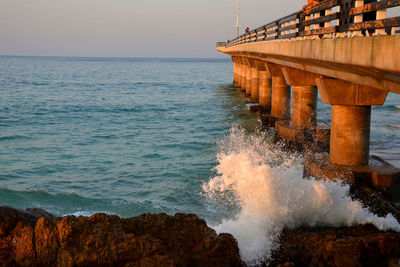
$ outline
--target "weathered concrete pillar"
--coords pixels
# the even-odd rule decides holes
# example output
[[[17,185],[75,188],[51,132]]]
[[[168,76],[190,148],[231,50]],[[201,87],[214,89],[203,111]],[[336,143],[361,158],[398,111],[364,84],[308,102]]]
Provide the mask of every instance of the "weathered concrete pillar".
[[[252,74],[251,67],[247,66],[246,75],[246,84],[245,88],[246,92],[246,95],[250,95],[251,93],[251,86]]]
[[[236,83],[238,87],[240,87],[241,79],[242,64],[240,63],[238,63],[237,66],[236,82]]]
[[[369,152],[370,128],[371,106],[356,106],[332,105],[331,124],[330,155],[330,162],[336,164],[355,166],[368,164]]]
[[[371,113],[371,105],[383,105],[389,91],[385,91],[370,87],[335,79],[327,79],[317,78],[318,87],[322,100],[326,103],[332,105],[331,124],[330,151],[330,163],[339,164],[349,166],[355,166],[368,164],[369,152],[370,121]]]
[[[233,84],[236,84],[236,73],[237,63],[236,65],[235,61],[233,61]]]
[[[237,85],[238,83],[238,77],[239,63],[235,62],[234,63],[234,78],[233,76],[234,80],[234,84]]]
[[[267,109],[271,109],[271,94],[272,80],[267,71],[260,71],[259,74],[260,81],[259,82],[259,104],[262,108]]]
[[[259,72],[258,68],[254,67],[252,67],[251,70],[251,101],[256,103],[257,102],[259,101]]]
[[[314,127],[316,126],[317,118],[317,97],[318,93],[316,85],[316,79],[322,77],[316,74],[301,70],[285,67],[282,70],[285,80],[287,84],[291,85],[292,89],[292,97],[291,124],[293,126],[297,126],[305,128]]]
[[[242,71],[241,82],[241,86],[240,86],[242,90],[245,90],[246,88],[246,80],[247,70],[247,66],[244,64],[242,64]]]
[[[290,87],[286,83],[282,70],[283,66],[272,63],[267,62],[265,65],[268,73],[272,78],[271,102],[271,117],[278,119],[288,117],[290,113]]]
[[[287,85],[283,76],[272,76],[272,86],[271,109],[271,116],[275,118],[283,118],[289,116],[290,112],[290,87]]]
[[[242,69],[242,65],[243,64],[239,63],[238,68],[237,84],[239,88],[241,87],[241,83]]]
[[[317,103],[317,86],[292,86],[292,99],[291,122],[291,126],[296,126],[307,127],[316,126],[317,118],[317,109],[316,111]]]

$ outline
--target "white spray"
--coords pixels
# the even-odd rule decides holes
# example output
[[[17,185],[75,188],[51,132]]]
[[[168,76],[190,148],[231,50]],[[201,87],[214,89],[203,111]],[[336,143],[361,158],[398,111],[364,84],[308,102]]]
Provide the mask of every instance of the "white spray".
[[[392,215],[383,218],[377,216],[362,208],[361,204],[348,196],[349,186],[332,182],[303,179],[302,159],[299,155],[288,154],[276,146],[269,144],[263,134],[246,135],[242,129],[235,127],[230,130],[230,136],[220,144],[221,151],[218,155],[217,176],[203,185],[203,189],[210,199],[232,203],[239,203],[240,211],[231,219],[224,220],[221,224],[214,227],[218,233],[223,232],[231,233],[238,241],[241,257],[247,264],[254,264],[269,257],[271,250],[275,248],[277,239],[283,227],[312,226],[347,226],[358,224],[373,223],[378,229],[385,230],[390,229],[400,231],[400,225]]]

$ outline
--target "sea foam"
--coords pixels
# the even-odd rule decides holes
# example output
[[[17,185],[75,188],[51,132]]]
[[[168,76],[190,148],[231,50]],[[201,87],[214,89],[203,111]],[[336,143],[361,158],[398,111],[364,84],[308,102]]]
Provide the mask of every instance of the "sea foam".
[[[208,198],[225,207],[235,203],[239,206],[232,218],[223,220],[221,224],[213,226],[218,233],[225,232],[230,233],[237,239],[242,259],[250,265],[255,264],[270,257],[271,250],[277,246],[277,240],[283,227],[312,226],[347,226],[358,224],[372,223],[381,230],[393,230],[400,231],[400,225],[391,214],[385,217],[378,217],[362,207],[358,201],[354,201],[348,196],[349,186],[339,183],[303,178],[303,161],[300,155],[287,153],[278,146],[269,144],[264,133],[246,135],[244,130],[234,126],[230,131],[230,135],[220,143],[220,151],[217,158],[218,163],[215,168],[217,175],[209,181],[203,184],[203,189]]]

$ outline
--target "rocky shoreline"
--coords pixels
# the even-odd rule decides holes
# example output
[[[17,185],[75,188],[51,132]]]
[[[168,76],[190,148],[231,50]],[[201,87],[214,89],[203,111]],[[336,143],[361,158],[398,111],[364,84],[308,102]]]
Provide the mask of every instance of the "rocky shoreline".
[[[131,218],[123,219],[114,215],[98,214],[88,217],[76,216],[56,217],[42,210],[36,209],[18,210],[8,207],[0,207],[0,266],[7,266],[244,266],[240,258],[236,240],[229,234],[217,234],[214,230],[208,227],[205,221],[192,214],[176,214],[172,216],[164,214],[146,214]]]
[[[7,266],[246,266],[240,259],[237,241],[229,234],[218,234],[207,226],[206,222],[193,214],[176,214],[172,216],[165,214],[147,214],[125,219],[114,215],[98,214],[89,217],[75,216],[56,217],[40,209],[28,209],[24,211],[8,207],[0,207],[0,266]],[[280,247],[273,251],[271,260],[260,265],[267,266],[398,266],[400,258],[400,233],[380,231],[372,225],[358,225],[360,226],[345,227],[284,229],[280,237]]]
[[[272,260],[264,265],[275,266],[281,265],[285,266],[383,266],[399,266],[400,260],[400,234],[395,232],[387,232],[379,231],[376,227],[371,224],[346,227],[339,227],[335,228],[331,227],[321,228],[322,227],[310,228],[284,229],[280,237],[280,247],[272,253]]]

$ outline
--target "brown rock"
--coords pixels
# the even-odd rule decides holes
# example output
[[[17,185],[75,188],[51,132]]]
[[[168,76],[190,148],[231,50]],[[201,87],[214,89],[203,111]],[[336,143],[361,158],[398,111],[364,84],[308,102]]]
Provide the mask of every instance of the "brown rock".
[[[69,216],[58,218],[40,210],[31,210],[27,212],[6,207],[0,207],[0,266],[121,266],[243,266],[236,241],[230,234],[221,234],[217,235],[215,231],[207,226],[205,221],[192,214],[178,214],[171,216],[164,214],[153,215],[147,214],[127,219],[121,219],[117,216],[102,214],[96,214],[90,217],[79,217]]]
[[[48,266],[57,260],[58,242],[55,224],[49,219],[45,217],[41,217],[37,222],[35,228],[35,246],[37,254],[36,260],[39,265]]]
[[[395,232],[386,232],[380,231],[372,225],[358,225],[358,226],[334,228],[312,228],[286,229],[282,232],[280,240],[280,248],[273,252],[273,259],[266,264],[274,266],[288,262],[291,262],[298,266],[387,266],[392,259],[400,257],[400,234]]]

